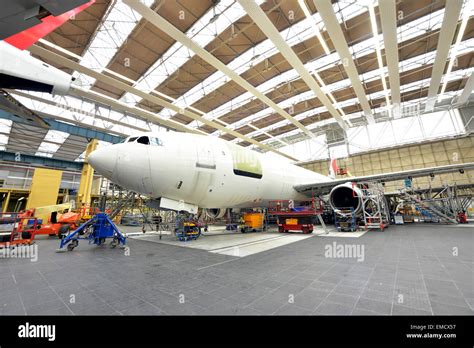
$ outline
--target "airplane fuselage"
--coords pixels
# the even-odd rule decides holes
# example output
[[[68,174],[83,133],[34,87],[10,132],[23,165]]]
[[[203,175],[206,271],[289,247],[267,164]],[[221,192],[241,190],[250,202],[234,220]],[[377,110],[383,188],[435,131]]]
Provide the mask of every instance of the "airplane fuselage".
[[[155,198],[165,198],[177,201],[182,201],[204,208],[223,208],[261,206],[266,204],[269,200],[295,200],[308,198],[294,190],[295,185],[330,180],[330,178],[289,163],[284,159],[280,160],[268,157],[256,152],[215,137],[184,133],[167,132],[165,133],[145,133],[132,136],[126,139],[124,143],[116,144],[97,150],[90,156],[89,161],[98,172],[124,188]]]

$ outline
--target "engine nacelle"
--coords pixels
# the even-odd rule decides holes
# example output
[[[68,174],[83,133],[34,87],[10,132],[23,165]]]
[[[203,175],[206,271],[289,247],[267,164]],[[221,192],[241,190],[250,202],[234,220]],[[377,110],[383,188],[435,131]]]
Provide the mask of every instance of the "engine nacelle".
[[[356,213],[362,209],[362,198],[361,200],[362,192],[357,186],[353,186],[349,181],[349,183],[341,184],[334,187],[331,191],[329,195],[329,202],[333,210],[346,208],[353,208]]]
[[[225,213],[226,213],[227,209],[223,208],[214,208],[210,209],[203,209],[204,214],[203,214],[206,218],[213,219],[218,219],[224,217]]]
[[[0,88],[25,90],[64,95],[69,91],[72,80],[72,76],[33,57],[26,52],[22,51],[3,41],[0,41]]]

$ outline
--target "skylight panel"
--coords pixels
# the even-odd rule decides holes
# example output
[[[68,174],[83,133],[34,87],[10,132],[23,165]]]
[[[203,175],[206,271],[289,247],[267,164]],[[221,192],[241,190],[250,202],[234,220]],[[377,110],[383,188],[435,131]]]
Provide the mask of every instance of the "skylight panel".
[[[65,132],[54,130],[49,130],[44,139],[44,141],[60,144],[61,144],[68,138],[69,134]]]
[[[37,156],[49,157],[53,157],[54,153],[58,150],[61,145],[60,144],[56,144],[48,143],[43,141],[40,145],[36,153],[34,154]]]
[[[237,20],[246,15],[246,12],[241,9],[234,0],[222,0],[196,22],[185,34],[201,47],[205,47],[219,35]],[[190,59],[196,54],[178,42],[175,42],[167,52],[151,66],[145,74],[136,83],[135,87],[141,90],[152,91],[180,68]],[[127,98],[127,92],[121,100],[128,102],[135,102]],[[258,0],[259,5],[264,0]],[[179,101],[174,104],[180,105]]]
[[[442,17],[444,13],[444,9],[436,12],[404,25],[398,28],[399,32],[403,32],[407,30],[411,30],[410,34],[404,33],[405,40],[425,33],[431,27],[428,19],[432,16],[435,18]],[[252,94],[248,92],[246,92],[225,103],[204,115],[206,119],[213,119],[218,118],[237,108],[249,102]],[[268,80],[256,87],[260,92],[267,93],[279,87],[282,83],[295,80],[299,78],[298,74],[293,68],[273,78]],[[337,53],[333,53],[329,56],[324,56],[314,60],[305,64],[305,68],[309,71],[319,71],[334,66],[339,63],[339,57]],[[376,51],[373,44],[373,38],[370,38],[351,46],[355,59]],[[350,79],[342,81],[338,81],[335,86],[330,85],[322,89],[326,92],[332,92],[351,85]],[[200,99],[204,94],[202,93],[190,98],[188,95],[194,91],[199,91],[197,86],[176,100],[182,100],[187,98],[188,106]],[[367,77],[363,75],[360,77],[367,78],[372,78],[379,74],[378,70],[368,73]],[[202,82],[201,85],[206,85],[207,81],[213,77],[213,75]],[[412,28],[411,24],[415,22],[418,26],[416,30]],[[167,112],[168,115],[174,115],[174,112]],[[240,59],[239,56],[230,63]],[[206,94],[212,92],[207,89]],[[353,10],[356,11],[356,6]]]
[[[121,0],[117,0],[109,12],[103,19],[103,21],[96,33],[88,48],[80,62],[81,64],[94,70],[100,72],[107,66],[112,59],[141,19],[140,15],[125,4]],[[94,84],[95,78],[76,72],[72,75],[77,78],[74,84],[88,88]],[[147,6],[151,6],[155,2],[152,0],[142,0]]]
[[[229,68],[233,70],[240,75],[255,65],[267,59],[278,52],[271,40],[267,39],[254,47],[246,51],[228,63]],[[227,76],[218,70],[217,72],[213,74],[177,99],[174,104],[184,107],[191,105],[227,82]],[[311,18],[306,18],[299,22],[280,32],[290,46],[293,46],[308,39],[309,38],[315,36],[311,21],[318,23],[322,22],[320,15],[317,13]],[[357,5],[358,10],[355,10],[347,14],[346,20],[358,15],[364,11],[363,7]],[[171,117],[177,113],[163,110],[160,116],[167,117]],[[215,118],[216,116],[207,117],[208,113],[205,117],[209,119]],[[245,96],[252,96],[247,91]],[[293,76],[297,76],[293,70]],[[268,67],[271,68],[270,62]]]
[[[0,133],[4,134],[8,134],[10,133],[13,122],[13,121],[5,119],[0,119]]]
[[[390,146],[411,143],[415,141],[423,141],[461,134],[462,132],[456,128],[456,122],[459,122],[459,113],[455,112],[451,115],[453,118],[447,116],[448,111],[444,111],[407,117],[401,119],[384,121],[369,125],[355,127],[348,130],[349,146],[350,154],[371,150],[385,148]],[[280,147],[279,150],[287,153],[291,153],[291,149],[298,149],[300,154],[299,158],[305,161],[315,159],[314,155],[308,156],[308,152],[304,151],[304,147],[309,140],[304,139],[293,144],[287,147]],[[325,146],[309,143],[309,147],[320,151],[315,155],[324,156],[327,152]],[[297,134],[299,130],[295,130],[275,137],[277,138],[286,137]],[[275,139],[265,139],[263,143],[271,143]],[[337,157],[339,153],[335,146],[331,146],[331,151],[336,149],[338,153],[333,155]],[[421,130],[420,122],[423,124],[424,134]],[[423,99],[423,98],[412,101],[416,103]],[[354,142],[356,134],[358,141]],[[324,144],[325,138],[320,141]],[[345,152],[343,157],[349,155]],[[343,147],[346,148],[346,145],[339,145]],[[308,129],[313,129],[316,127],[311,127]]]
[[[36,153],[37,156],[41,156],[52,157],[57,151],[69,136],[69,134],[61,131],[53,130],[49,130],[45,136]]]
[[[0,151],[5,151],[9,140],[9,136],[13,122],[14,121],[4,119],[0,119]]]
[[[420,89],[429,86],[430,78],[417,81],[407,84],[401,86],[401,92],[404,93]],[[265,117],[272,113],[270,107],[254,115],[252,115],[242,120],[238,121],[239,126],[248,122],[252,122]],[[303,119],[317,114],[326,110],[324,106],[316,108],[294,116],[299,121]],[[456,71],[457,72],[450,74],[449,81],[453,81],[469,75],[470,73],[474,71],[474,67],[465,69]],[[269,131],[285,125],[290,122],[286,119],[262,128],[259,130],[264,131]],[[357,98],[352,98],[339,103],[339,107],[345,107],[359,103]],[[368,98],[373,99],[379,99],[384,97],[384,90],[378,91],[368,95]],[[333,118],[316,123],[320,126],[327,122],[331,123],[336,122]],[[386,111],[386,107],[372,109],[374,113]],[[314,97],[306,95],[307,92],[303,92],[301,100],[307,97],[310,99]],[[250,137],[254,135],[254,131],[245,135]],[[258,115],[257,118],[253,116]]]
[[[4,134],[0,134],[0,143],[1,145],[5,145],[8,144],[9,136]]]
[[[435,52],[431,52],[408,59],[402,62],[400,72],[408,71],[422,65],[416,62],[427,62],[432,64],[434,60]],[[236,122],[234,129],[239,127],[244,124],[270,115],[275,112],[271,108],[267,108]],[[278,104],[280,107],[285,108],[293,104],[315,98],[309,91],[297,95]],[[351,85],[350,79],[345,79],[326,86],[325,90],[331,92],[346,88]],[[422,81],[417,81],[407,84],[401,86],[401,92],[405,92],[416,89],[429,84],[429,78]],[[379,71],[376,69],[360,75],[361,80],[366,82],[376,80],[380,78]],[[463,48],[459,50],[459,54],[465,54],[470,52],[474,52],[474,39],[469,39],[464,43]],[[470,69],[456,71],[451,74],[449,81],[458,79],[463,77],[470,73]],[[346,107],[358,103],[358,98],[352,98],[335,104],[339,107]],[[379,91],[369,95],[369,99],[377,99],[385,95],[384,91]],[[319,107],[317,112],[325,111],[325,107]],[[226,114],[225,110],[219,110],[222,114]],[[299,114],[294,117],[299,120]],[[285,120],[284,122],[289,122]]]

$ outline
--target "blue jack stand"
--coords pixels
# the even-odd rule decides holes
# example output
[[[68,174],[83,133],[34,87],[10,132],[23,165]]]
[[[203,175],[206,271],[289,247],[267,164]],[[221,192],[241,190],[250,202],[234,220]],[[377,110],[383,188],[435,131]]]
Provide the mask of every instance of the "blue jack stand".
[[[119,231],[115,225],[105,213],[98,213],[71,233],[66,236],[61,240],[60,247],[56,252],[62,252],[66,251],[65,247],[67,244],[67,251],[72,251],[79,243],[79,239],[89,240],[89,244],[103,245],[107,238],[112,238],[110,245],[113,249],[120,244],[125,248],[126,241],[126,237]]]

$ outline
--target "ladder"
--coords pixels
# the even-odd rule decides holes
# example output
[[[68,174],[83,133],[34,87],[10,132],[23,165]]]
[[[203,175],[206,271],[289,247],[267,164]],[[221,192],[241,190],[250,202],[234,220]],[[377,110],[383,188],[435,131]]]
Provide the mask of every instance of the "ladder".
[[[135,196],[135,192],[129,192],[126,196],[120,199],[117,204],[109,215],[108,215],[111,220],[115,218],[121,211],[123,208],[129,204],[133,204]]]

